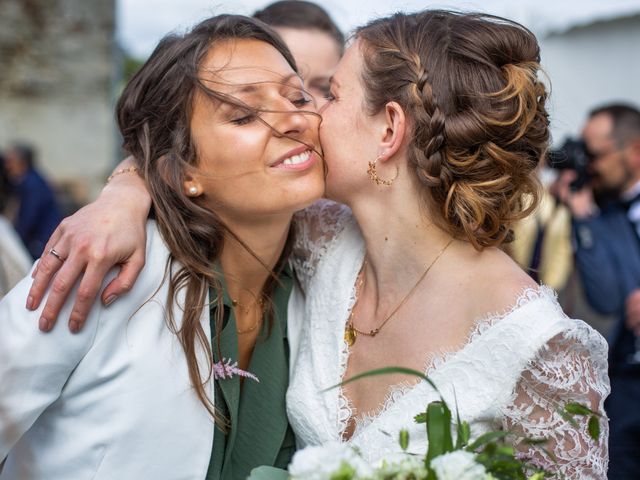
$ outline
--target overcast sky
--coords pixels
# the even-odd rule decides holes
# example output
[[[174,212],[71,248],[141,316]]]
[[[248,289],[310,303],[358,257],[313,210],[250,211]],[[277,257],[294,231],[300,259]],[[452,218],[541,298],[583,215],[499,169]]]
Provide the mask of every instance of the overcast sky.
[[[539,34],[552,30],[561,30],[573,25],[588,23],[595,18],[606,18],[629,12],[640,12],[640,0],[488,0],[474,1],[452,0],[441,2],[431,2],[423,0],[325,0],[319,1],[333,17],[338,25],[346,32],[370,19],[400,10],[413,11],[429,7],[434,8],[447,7],[462,10],[475,10],[501,15],[521,22]],[[117,35],[121,44],[133,55],[142,58],[147,56],[161,37],[171,31],[185,29],[207,16],[222,13],[250,14],[257,9],[269,4],[270,0],[249,0],[227,1],[205,0],[117,0]]]

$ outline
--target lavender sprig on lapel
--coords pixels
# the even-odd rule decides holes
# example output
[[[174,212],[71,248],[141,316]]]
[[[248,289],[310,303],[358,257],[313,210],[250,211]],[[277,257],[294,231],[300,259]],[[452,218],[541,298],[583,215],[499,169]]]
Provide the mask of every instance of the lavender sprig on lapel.
[[[213,374],[214,380],[223,379],[229,379],[236,375],[254,380],[254,381],[259,382],[258,377],[251,373],[247,371],[240,369],[237,362],[233,362],[231,359],[227,359],[223,358],[223,359],[213,364]]]

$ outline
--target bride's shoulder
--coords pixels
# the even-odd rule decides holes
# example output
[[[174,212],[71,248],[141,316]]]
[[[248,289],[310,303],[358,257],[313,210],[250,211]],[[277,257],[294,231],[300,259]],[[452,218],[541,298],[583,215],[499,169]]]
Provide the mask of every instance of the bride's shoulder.
[[[465,262],[465,287],[469,309],[468,318],[504,317],[516,309],[522,302],[526,298],[539,289],[539,285],[502,251],[495,248],[489,248],[475,254],[471,252]]]
[[[493,337],[499,341],[508,341],[521,358],[529,362],[536,362],[543,366],[558,361],[568,361],[568,353],[577,359],[587,359],[595,365],[602,366],[599,370],[606,371],[608,345],[602,335],[582,320],[570,318],[566,315],[558,301],[556,292],[549,286],[523,283],[518,290],[504,289],[505,297],[501,299],[505,306],[494,315],[490,314],[486,317],[486,323],[497,327]]]
[[[474,318],[476,323],[487,325],[503,324],[498,330],[519,337],[520,341],[530,345],[536,344],[544,348],[555,336],[561,336],[565,345],[577,342],[601,346],[606,343],[598,333],[582,321],[569,318],[564,312],[557,299],[557,295],[550,287],[537,284],[509,257],[503,252],[497,249],[487,249],[470,262],[468,281],[466,286],[468,293],[467,299],[470,311],[468,318]]]

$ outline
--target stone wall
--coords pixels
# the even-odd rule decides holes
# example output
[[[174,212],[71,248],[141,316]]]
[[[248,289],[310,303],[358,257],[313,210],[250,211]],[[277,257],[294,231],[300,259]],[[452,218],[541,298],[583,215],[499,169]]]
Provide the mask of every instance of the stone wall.
[[[115,16],[115,0],[0,0],[0,149],[15,139],[30,142],[37,146],[40,167],[56,184],[70,184],[82,201],[86,201],[97,192],[117,158],[117,139],[113,117],[113,88],[116,69]]]

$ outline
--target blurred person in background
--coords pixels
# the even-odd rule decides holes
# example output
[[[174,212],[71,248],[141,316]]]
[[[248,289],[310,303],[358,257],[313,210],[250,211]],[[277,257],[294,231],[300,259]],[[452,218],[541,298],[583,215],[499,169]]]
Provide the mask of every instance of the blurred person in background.
[[[571,243],[571,217],[568,208],[556,199],[548,189],[549,181],[548,169],[543,169],[540,173],[541,182],[543,186],[540,203],[535,212],[517,223],[514,228],[515,240],[505,249],[519,265],[537,282],[549,286],[559,293],[565,288],[571,275],[573,267],[573,251]]]
[[[15,228],[33,259],[40,257],[45,244],[61,220],[61,216],[53,190],[35,167],[35,152],[32,146],[16,142],[5,151],[5,166],[19,203],[14,223]]]
[[[318,107],[327,102],[325,98],[329,92],[329,81],[343,53],[345,39],[341,31],[326,11],[318,5],[307,1],[286,0],[272,3],[261,10],[255,12],[253,16],[273,27],[281,36],[291,51],[298,65],[304,81],[304,87],[316,100]]]
[[[578,189],[570,187],[577,175],[575,171],[568,170],[560,176],[558,190],[560,197],[571,208],[576,264],[589,304],[597,311],[604,314],[616,313],[619,319],[610,338],[610,364],[611,394],[606,403],[606,408],[610,421],[610,461],[609,478],[622,479],[638,478],[640,467],[640,324],[640,110],[629,105],[613,104],[597,108],[591,112],[581,134],[588,162],[589,179],[583,187]],[[603,198],[615,200],[595,202]]]
[[[30,256],[10,221],[5,215],[5,211],[9,203],[12,191],[7,172],[4,165],[4,159],[0,154],[0,299],[26,275],[31,266],[32,260]]]

